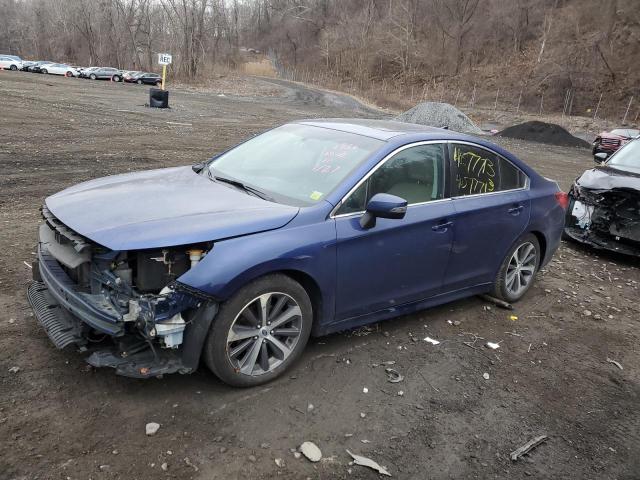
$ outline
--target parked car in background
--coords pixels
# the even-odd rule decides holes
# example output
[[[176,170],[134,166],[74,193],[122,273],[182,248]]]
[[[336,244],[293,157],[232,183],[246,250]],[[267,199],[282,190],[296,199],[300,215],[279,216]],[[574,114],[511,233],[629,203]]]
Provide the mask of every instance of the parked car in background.
[[[41,70],[42,66],[54,63],[55,62],[47,61],[36,61],[31,63],[33,64],[29,66],[27,70],[30,72],[35,73],[42,73]]]
[[[89,78],[89,74],[93,71],[98,69],[101,67],[85,67],[81,70],[80,71],[80,78]]]
[[[607,159],[607,154],[601,151],[596,154],[598,163],[603,162],[594,168],[586,171],[575,181],[569,192],[569,206],[566,219],[565,235],[574,240],[598,248],[640,257],[640,138],[628,143]]]
[[[63,75],[67,77],[79,77],[79,72],[68,64],[56,63],[51,63],[49,64],[45,64],[40,67],[41,73],[46,74],[59,75]]]
[[[108,67],[91,67],[90,69],[86,69],[83,73],[83,78],[88,78],[92,80],[105,79],[116,81],[120,81],[122,77],[122,72],[116,68]]]
[[[162,79],[160,75],[153,73],[143,73],[135,78],[135,83],[139,84],[143,84],[160,86],[162,82]]]
[[[124,174],[84,182],[45,199],[29,299],[37,318],[58,348],[86,345],[102,337],[104,344],[92,343],[88,362],[95,367],[110,366],[122,375],[144,378],[175,372],[190,373],[203,361],[219,378],[234,386],[260,385],[282,374],[300,355],[310,335],[322,335],[387,319],[487,291],[511,303],[520,300],[533,284],[538,270],[547,264],[560,244],[568,195],[516,157],[488,141],[447,130],[406,123],[377,120],[328,119],[295,122],[267,131],[208,161],[195,165]]]
[[[135,82],[135,81],[139,76],[144,74],[144,72],[138,71],[127,71],[123,73],[123,81],[126,82],[130,83]]]
[[[601,152],[610,155],[619,149],[619,148],[640,135],[640,130],[632,128],[619,128],[609,131],[602,131],[594,140],[592,146],[593,146],[592,150],[593,156]]]
[[[23,65],[23,61],[19,57],[6,55],[0,55],[0,69],[12,70],[13,71],[21,70]]]
[[[29,71],[29,68],[33,66],[35,63],[35,61],[29,61],[23,60],[21,70],[24,71]]]

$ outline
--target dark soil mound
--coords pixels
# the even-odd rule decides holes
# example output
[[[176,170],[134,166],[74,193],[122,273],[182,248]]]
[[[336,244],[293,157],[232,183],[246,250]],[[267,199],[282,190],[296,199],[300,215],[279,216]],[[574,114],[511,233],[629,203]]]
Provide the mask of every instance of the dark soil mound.
[[[530,121],[524,123],[512,126],[505,129],[497,134],[500,136],[519,139],[560,146],[579,147],[589,148],[590,144],[586,141],[572,135],[561,126],[554,124],[537,121]]]

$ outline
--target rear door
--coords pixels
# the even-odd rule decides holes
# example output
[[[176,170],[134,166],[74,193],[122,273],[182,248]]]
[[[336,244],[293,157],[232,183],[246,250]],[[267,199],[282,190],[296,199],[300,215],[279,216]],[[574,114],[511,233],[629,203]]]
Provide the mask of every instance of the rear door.
[[[344,201],[334,214],[337,233],[336,320],[343,320],[425,298],[439,293],[443,281],[453,237],[449,222],[454,211],[451,200],[446,197],[446,145],[442,143],[422,143],[401,149],[380,164]],[[377,219],[374,228],[363,229],[359,222],[367,202],[375,193],[390,193],[408,201],[407,215],[402,219]]]
[[[451,191],[453,207],[454,242],[443,288],[446,291],[453,291],[472,286],[493,281],[499,267],[511,245],[524,231],[528,224],[531,210],[527,175],[510,162],[492,151],[472,143],[461,142],[448,144],[451,169]]]

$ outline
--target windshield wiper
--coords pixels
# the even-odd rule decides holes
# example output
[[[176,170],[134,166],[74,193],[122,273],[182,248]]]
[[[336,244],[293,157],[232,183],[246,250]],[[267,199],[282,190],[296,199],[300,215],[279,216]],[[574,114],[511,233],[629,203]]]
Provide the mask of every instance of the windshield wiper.
[[[216,181],[226,183],[232,185],[256,196],[264,200],[273,201],[273,198],[269,196],[260,190],[234,179],[218,176],[212,176]],[[211,179],[211,172],[210,174],[209,174]]]

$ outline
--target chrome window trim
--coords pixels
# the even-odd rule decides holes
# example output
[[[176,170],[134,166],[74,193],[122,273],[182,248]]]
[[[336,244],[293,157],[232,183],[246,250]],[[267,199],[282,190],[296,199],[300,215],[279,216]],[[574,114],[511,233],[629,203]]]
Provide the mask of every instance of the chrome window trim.
[[[335,215],[337,211],[348,197],[373,175],[377,170],[398,153],[406,149],[418,146],[432,144],[459,144],[468,145],[488,151],[507,162],[524,175],[525,179],[525,186],[514,189],[504,190],[493,192],[480,193],[471,195],[462,195],[440,199],[423,202],[408,204],[409,207],[464,198],[472,198],[483,195],[491,195],[528,190],[530,186],[530,178],[525,172],[508,159],[492,149],[472,142],[461,140],[430,140],[412,143],[402,146],[387,155],[377,164],[353,187],[347,192],[331,211],[329,215],[330,219],[340,218],[364,214],[364,211],[353,212]],[[449,165],[445,165],[445,173],[448,169]]]

